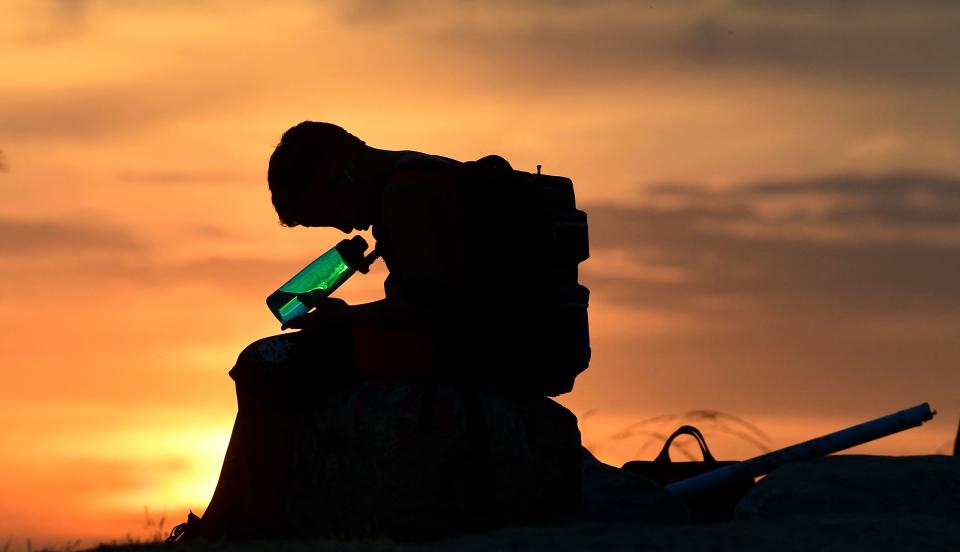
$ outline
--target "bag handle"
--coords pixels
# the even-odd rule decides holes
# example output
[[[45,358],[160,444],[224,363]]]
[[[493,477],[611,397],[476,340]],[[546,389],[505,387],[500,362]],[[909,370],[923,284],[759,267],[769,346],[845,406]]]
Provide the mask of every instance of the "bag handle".
[[[657,463],[671,463],[672,461],[669,454],[669,450],[675,438],[681,435],[688,435],[695,438],[701,450],[704,462],[715,464],[716,460],[710,451],[702,434],[695,426],[685,425],[680,427],[672,434],[667,439],[661,451],[654,461]]]

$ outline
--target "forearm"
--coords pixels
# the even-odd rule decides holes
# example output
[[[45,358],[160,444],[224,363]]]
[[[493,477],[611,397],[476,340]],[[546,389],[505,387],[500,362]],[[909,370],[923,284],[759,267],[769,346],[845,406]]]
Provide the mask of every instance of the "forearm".
[[[346,318],[351,324],[374,325],[402,329],[408,329],[429,328],[433,323],[436,317],[435,313],[427,307],[396,298],[386,298],[373,302],[353,305],[349,305],[346,311]]]

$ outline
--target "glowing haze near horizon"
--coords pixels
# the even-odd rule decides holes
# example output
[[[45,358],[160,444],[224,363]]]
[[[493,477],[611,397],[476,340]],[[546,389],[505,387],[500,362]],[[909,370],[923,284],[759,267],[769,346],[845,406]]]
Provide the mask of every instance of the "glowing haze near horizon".
[[[0,371],[0,540],[54,544],[145,535],[143,508],[178,523],[189,508],[202,512],[214,486],[236,408],[228,370],[246,343],[280,330],[263,299],[298,268],[341,238],[337,231],[281,228],[271,208],[265,182],[266,160],[283,130],[304,119],[336,121],[377,148],[419,150],[467,160],[498,152],[519,168],[571,176],[590,219],[592,257],[581,269],[591,296],[593,364],[561,402],[580,415],[585,444],[611,464],[654,454],[651,436],[679,424],[679,418],[628,429],[629,424],[655,416],[709,409],[738,416],[767,433],[769,447],[781,446],[928,400],[940,413],[934,422],[859,450],[879,454],[928,454],[948,450],[960,412],[960,108],[956,94],[960,71],[960,5],[945,2],[617,1],[426,2],[8,1],[0,26],[0,191]],[[744,425],[701,420],[718,457],[739,458],[759,451]],[[341,295],[352,303],[376,299],[384,268],[349,282]]]

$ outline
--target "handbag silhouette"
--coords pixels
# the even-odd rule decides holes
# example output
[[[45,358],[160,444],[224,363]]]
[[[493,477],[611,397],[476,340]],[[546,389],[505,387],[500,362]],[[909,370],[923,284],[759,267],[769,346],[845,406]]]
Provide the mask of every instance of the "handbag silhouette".
[[[664,486],[679,481],[728,465],[737,463],[737,461],[717,461],[710,451],[702,434],[695,426],[683,425],[668,437],[658,456],[652,461],[631,461],[624,464],[623,469],[640,474]],[[732,482],[717,489],[685,500],[689,508],[692,522],[717,522],[730,520],[737,502],[754,486],[753,478]],[[676,462],[671,460],[669,450],[675,438],[681,435],[688,435],[695,438],[701,450],[703,461],[692,461]]]

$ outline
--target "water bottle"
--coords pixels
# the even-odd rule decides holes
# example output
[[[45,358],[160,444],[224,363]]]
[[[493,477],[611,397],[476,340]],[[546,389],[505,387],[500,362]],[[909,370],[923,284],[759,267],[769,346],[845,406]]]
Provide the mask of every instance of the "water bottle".
[[[345,239],[306,266],[268,297],[266,303],[275,316],[283,323],[306,313],[311,309],[298,298],[302,295],[327,297],[358,270],[365,273],[377,255],[375,251],[365,258],[364,253],[369,245],[360,235]]]

